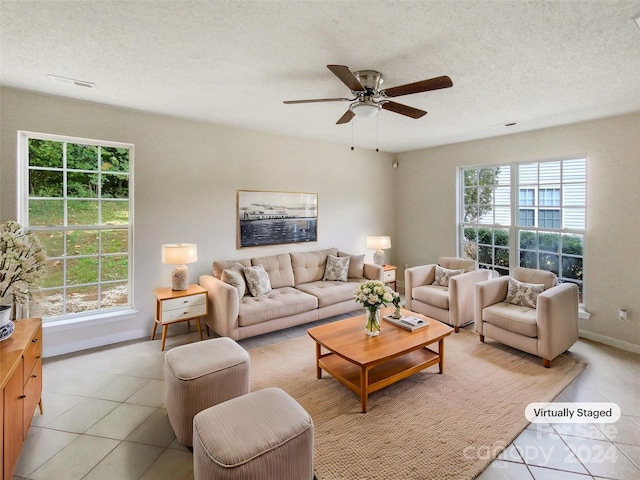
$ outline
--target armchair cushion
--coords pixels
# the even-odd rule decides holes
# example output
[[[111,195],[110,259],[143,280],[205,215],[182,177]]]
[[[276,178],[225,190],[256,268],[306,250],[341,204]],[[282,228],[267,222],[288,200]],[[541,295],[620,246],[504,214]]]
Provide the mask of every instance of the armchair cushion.
[[[415,287],[412,292],[412,296],[414,300],[446,310],[449,310],[449,293],[447,288],[435,285],[424,285],[426,286]]]
[[[435,279],[433,284],[444,287],[449,287],[449,279],[454,276],[464,273],[464,269],[459,269],[454,270],[445,268],[440,266],[441,265],[436,265],[435,270]]]
[[[537,314],[536,309],[504,302],[502,302],[487,307],[483,310],[482,315],[484,321],[502,329],[521,335],[534,338],[538,336],[537,322],[536,324]]]
[[[537,307],[537,296],[545,290],[545,284],[535,284],[520,282],[509,276],[509,284],[505,302],[516,305],[518,305],[534,309]]]

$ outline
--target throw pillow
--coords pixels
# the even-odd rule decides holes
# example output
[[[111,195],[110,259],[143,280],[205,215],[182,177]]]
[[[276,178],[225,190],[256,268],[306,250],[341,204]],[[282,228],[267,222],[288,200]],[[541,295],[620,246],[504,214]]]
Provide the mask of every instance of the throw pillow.
[[[364,273],[365,255],[352,255],[344,252],[338,251],[338,257],[350,257],[348,277],[360,279],[365,278]]]
[[[436,264],[435,282],[434,280],[433,285],[443,286],[444,287],[448,287],[450,278],[456,275],[464,273],[464,269],[455,270],[447,269]]]
[[[346,282],[348,279],[350,257],[336,257],[332,255],[328,255],[324,274],[323,281],[339,281]]]
[[[520,282],[510,277],[509,278],[509,285],[507,295],[504,301],[513,304],[533,308],[537,308],[537,296],[544,291],[544,284],[533,284]]]
[[[262,265],[257,265],[250,267],[245,267],[244,272],[247,281],[247,285],[252,296],[257,297],[269,293],[272,289],[268,274]]]
[[[238,292],[239,300],[245,295],[246,291],[246,284],[244,276],[244,273],[235,268],[223,270],[221,276],[221,280],[226,283],[232,285]]]

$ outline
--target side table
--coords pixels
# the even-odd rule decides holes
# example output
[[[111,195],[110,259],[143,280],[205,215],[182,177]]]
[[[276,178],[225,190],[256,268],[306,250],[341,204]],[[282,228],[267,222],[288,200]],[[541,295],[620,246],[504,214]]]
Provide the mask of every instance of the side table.
[[[167,331],[170,324],[187,321],[190,327],[190,319],[196,319],[197,325],[201,341],[203,338],[201,327],[200,318],[208,313],[207,290],[197,284],[193,284],[188,286],[187,290],[179,291],[173,290],[169,287],[153,289],[156,297],[156,303],[155,320],[151,337],[153,341],[158,325],[162,325],[162,337],[161,350],[164,350]]]
[[[384,271],[383,274],[383,280],[385,284],[393,284],[393,290],[396,291],[396,287],[397,267],[393,265],[382,265]]]

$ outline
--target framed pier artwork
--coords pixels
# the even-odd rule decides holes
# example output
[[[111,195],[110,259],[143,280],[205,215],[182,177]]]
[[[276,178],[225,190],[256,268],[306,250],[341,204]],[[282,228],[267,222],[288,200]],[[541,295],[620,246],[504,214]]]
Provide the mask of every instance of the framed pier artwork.
[[[294,243],[317,242],[317,219],[318,195],[313,193],[267,191],[237,190],[237,234],[238,248]]]

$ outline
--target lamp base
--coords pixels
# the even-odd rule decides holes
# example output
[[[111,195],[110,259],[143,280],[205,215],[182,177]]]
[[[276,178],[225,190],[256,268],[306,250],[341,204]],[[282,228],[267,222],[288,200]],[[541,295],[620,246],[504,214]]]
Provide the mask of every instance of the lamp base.
[[[175,270],[171,274],[172,290],[179,291],[183,291],[188,289],[188,268],[184,265],[176,265]]]
[[[373,259],[375,264],[380,265],[384,265],[385,255],[383,250],[377,250],[374,254]]]

